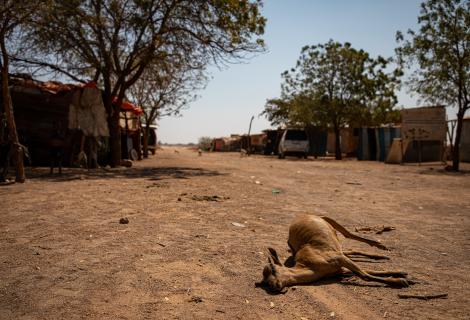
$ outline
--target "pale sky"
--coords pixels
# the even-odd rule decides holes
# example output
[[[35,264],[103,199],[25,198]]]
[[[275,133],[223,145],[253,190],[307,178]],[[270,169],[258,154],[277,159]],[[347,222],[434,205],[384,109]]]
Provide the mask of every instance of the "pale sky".
[[[381,55],[387,57],[394,55],[396,30],[406,31],[408,28],[417,29],[417,18],[420,7],[421,0],[265,0],[262,13],[268,20],[263,38],[267,45],[267,52],[256,57],[243,64],[229,65],[225,70],[211,69],[212,77],[205,90],[199,92],[200,98],[191,104],[187,110],[183,110],[181,117],[166,118],[159,120],[158,140],[167,143],[182,143],[197,142],[201,136],[219,137],[247,133],[250,119],[254,115],[252,133],[257,133],[271,126],[264,117],[257,117],[263,111],[266,100],[280,95],[281,73],[295,65],[303,46],[329,42],[329,38],[341,42],[350,42],[355,49],[363,49],[373,56]],[[418,106],[417,96],[410,96],[405,88],[398,94],[399,106],[410,107]]]

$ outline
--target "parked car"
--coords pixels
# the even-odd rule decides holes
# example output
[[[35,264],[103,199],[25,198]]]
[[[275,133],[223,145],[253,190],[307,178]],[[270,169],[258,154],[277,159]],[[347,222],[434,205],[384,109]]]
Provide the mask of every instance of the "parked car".
[[[301,129],[286,129],[283,134],[280,141],[279,146],[278,154],[280,159],[285,158],[286,155],[295,155],[299,157],[307,158],[309,150],[309,141],[305,130]]]

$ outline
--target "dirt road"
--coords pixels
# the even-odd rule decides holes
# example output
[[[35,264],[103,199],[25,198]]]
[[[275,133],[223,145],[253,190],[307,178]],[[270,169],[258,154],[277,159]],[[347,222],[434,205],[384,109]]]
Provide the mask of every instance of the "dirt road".
[[[396,166],[373,162],[284,159],[258,156],[242,157],[234,153],[198,154],[188,149],[167,148],[130,169],[87,171],[67,168],[62,176],[50,176],[45,169],[33,169],[26,184],[0,187],[0,319],[369,319],[470,319],[470,174],[453,174],[444,172],[437,166]],[[282,295],[272,295],[253,285],[261,279],[262,269],[266,262],[266,246],[274,246],[284,258],[288,255],[286,242],[289,222],[295,214],[307,211],[332,217],[352,231],[357,227],[388,225],[397,229],[382,234],[364,233],[367,237],[379,239],[390,248],[391,261],[359,264],[370,269],[403,269],[419,284],[405,289],[395,289],[355,278],[326,280],[312,285],[295,287]],[[425,301],[398,299],[398,293],[419,294],[447,293],[449,298]],[[345,240],[342,247],[375,250],[363,244]],[[129,224],[118,223],[122,217],[128,217]]]

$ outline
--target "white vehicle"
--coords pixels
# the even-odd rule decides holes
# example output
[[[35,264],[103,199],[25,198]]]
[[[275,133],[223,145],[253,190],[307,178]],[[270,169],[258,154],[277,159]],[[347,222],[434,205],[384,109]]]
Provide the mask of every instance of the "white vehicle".
[[[301,129],[286,129],[282,136],[281,140],[279,144],[278,155],[280,159],[285,158],[286,155],[297,155],[298,157],[302,157],[307,158],[309,150],[309,143],[308,138],[305,131]]]

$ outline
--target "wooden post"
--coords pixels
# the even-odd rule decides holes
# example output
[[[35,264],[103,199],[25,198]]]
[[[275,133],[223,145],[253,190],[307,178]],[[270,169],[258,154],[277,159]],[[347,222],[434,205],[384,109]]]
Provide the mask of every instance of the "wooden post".
[[[254,116],[252,116],[250,121],[248,133],[248,147],[247,154],[248,156],[251,152],[251,139],[250,135],[251,131],[252,122],[254,118]]]

